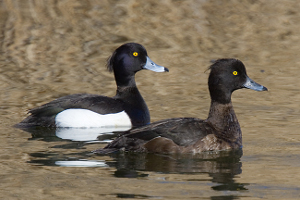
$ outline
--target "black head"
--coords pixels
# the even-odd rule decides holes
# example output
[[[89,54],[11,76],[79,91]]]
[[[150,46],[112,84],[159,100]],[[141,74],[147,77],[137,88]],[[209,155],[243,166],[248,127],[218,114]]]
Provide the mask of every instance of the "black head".
[[[219,59],[214,62],[210,67],[210,71],[211,70],[208,83],[211,96],[212,100],[221,103],[229,103],[231,100],[231,96],[232,92],[238,89],[245,88],[252,89],[258,91],[266,91],[267,88],[255,82],[248,77],[246,71],[244,64],[240,60],[234,59]]]
[[[128,85],[128,82],[134,77],[135,73],[143,69],[148,69],[157,72],[165,72],[169,70],[164,67],[160,66],[156,64],[148,57],[146,49],[142,45],[135,43],[126,43],[116,49],[113,53],[108,60],[107,65],[107,69],[114,72],[116,80],[118,85]]]

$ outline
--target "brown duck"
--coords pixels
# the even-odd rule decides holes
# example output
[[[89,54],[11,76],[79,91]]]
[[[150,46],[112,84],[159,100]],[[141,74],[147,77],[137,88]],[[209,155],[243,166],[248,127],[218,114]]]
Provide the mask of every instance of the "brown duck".
[[[96,153],[103,154],[111,153],[120,150],[140,152],[169,153],[197,153],[205,151],[214,151],[232,149],[237,149],[242,147],[242,134],[240,126],[232,105],[231,98],[233,91],[243,88],[252,89],[258,91],[267,91],[267,88],[253,81],[247,76],[245,67],[243,63],[236,59],[218,59],[210,67],[210,73],[208,82],[211,99],[211,104],[209,114],[207,119],[203,120],[195,118],[174,118],[158,121],[142,127],[132,129],[122,134],[104,148],[93,151]]]

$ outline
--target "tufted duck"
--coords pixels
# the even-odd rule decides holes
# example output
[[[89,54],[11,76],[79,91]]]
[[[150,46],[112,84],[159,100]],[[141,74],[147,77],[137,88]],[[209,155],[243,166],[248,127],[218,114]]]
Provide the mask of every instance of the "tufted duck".
[[[232,149],[237,149],[242,147],[242,134],[239,123],[232,106],[231,97],[232,92],[238,89],[247,88],[259,91],[267,91],[267,88],[256,83],[247,76],[245,67],[243,63],[236,59],[218,59],[210,67],[210,73],[208,82],[211,99],[211,105],[208,118],[205,120],[194,118],[176,118],[161,120],[145,126],[132,129],[122,134],[103,149],[94,150],[94,153],[105,154],[120,150],[120,149],[129,151],[142,152],[167,153],[197,153],[205,151],[210,151]]]
[[[167,68],[157,65],[148,57],[146,49],[142,45],[135,43],[127,43],[116,49],[108,60],[107,65],[107,69],[114,72],[115,79],[117,86],[117,91],[115,96],[111,97],[89,94],[75,94],[62,97],[29,111],[30,115],[21,122],[15,125],[16,127],[25,128],[36,126],[51,127],[71,127],[75,128],[102,127],[111,126],[115,127],[124,126],[130,126],[128,127],[145,125],[150,123],[150,116],[148,108],[137,87],[135,81],[135,73],[143,69],[147,69],[157,72],[168,72]]]

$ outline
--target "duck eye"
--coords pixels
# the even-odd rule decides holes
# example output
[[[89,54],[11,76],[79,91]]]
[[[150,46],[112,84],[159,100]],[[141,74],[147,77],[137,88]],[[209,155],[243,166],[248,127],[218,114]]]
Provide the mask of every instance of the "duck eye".
[[[233,75],[238,75],[238,72],[237,71],[233,71]]]
[[[133,56],[136,56],[134,57],[138,56],[138,53],[137,52],[133,52]]]

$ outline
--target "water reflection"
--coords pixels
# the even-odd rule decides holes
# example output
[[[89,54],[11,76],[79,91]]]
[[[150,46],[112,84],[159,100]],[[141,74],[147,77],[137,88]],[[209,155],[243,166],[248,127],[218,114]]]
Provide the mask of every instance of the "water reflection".
[[[242,154],[242,149],[232,151],[204,152],[201,154],[169,155],[126,152],[114,153],[116,154],[109,154],[113,161],[107,162],[108,166],[116,168],[118,170],[135,170],[152,171],[168,173],[170,172],[175,173],[193,173],[197,172],[206,173],[221,173],[223,176],[212,177],[218,182],[222,182],[223,179],[231,179],[234,175],[242,173],[241,168],[242,164],[240,161]],[[100,128],[86,129],[54,129],[38,127],[25,130],[31,133],[32,137],[28,140],[35,140],[37,139],[50,142],[62,140],[72,141],[60,145],[51,146],[51,148],[58,148],[67,149],[74,148],[78,149],[79,145],[84,146],[92,143],[109,141],[120,133],[121,128],[115,129]],[[58,155],[44,153],[46,154],[32,154],[33,157],[50,157],[54,159]],[[102,157],[88,152],[84,152],[78,156],[84,158],[91,156]]]
[[[170,155],[139,153],[118,153],[109,155],[114,159],[114,162],[107,164],[109,165],[118,169],[118,170],[125,169],[129,169],[160,172],[167,173],[193,173],[197,172],[206,173],[226,173],[228,172],[233,175],[239,174],[242,172],[241,169],[242,164],[240,161],[242,154],[242,150],[235,151],[229,151],[209,152],[205,152],[201,154],[197,154],[193,155],[192,154],[178,155]]]
[[[76,160],[72,161],[55,161],[55,165],[67,167],[108,167],[105,163],[105,161],[101,160]]]
[[[212,178],[211,181],[219,184],[212,187],[213,190],[224,191],[224,190],[235,191],[246,190],[243,184],[235,182],[234,177],[237,175],[242,173],[242,164],[240,160],[242,154],[242,150],[235,151],[207,152],[201,154],[193,155],[164,155],[152,154],[130,153],[121,153],[110,155],[115,160],[112,162],[107,162],[108,166],[118,169],[114,172],[114,176],[119,177],[130,177],[135,178],[145,176],[145,174],[138,171],[151,171],[163,173],[177,173],[184,174],[207,173]],[[202,180],[193,179],[192,176],[186,181],[200,181]]]
[[[165,155],[149,153],[143,153],[121,152],[104,156],[92,154],[90,151],[84,150],[86,146],[95,143],[109,141],[119,134],[113,130],[103,129],[60,129],[34,128],[25,130],[32,134],[31,140],[46,141],[51,143],[55,141],[55,145],[50,145],[51,151],[35,152],[29,154],[31,159],[27,162],[34,165],[65,167],[96,167],[113,168],[112,176],[119,178],[135,178],[148,177],[151,172],[171,174],[186,174],[185,181],[204,182],[210,182],[214,184],[210,188],[215,191],[238,191],[247,190],[244,183],[237,183],[235,176],[242,173],[242,165],[241,158],[243,154],[242,149],[234,151],[205,152],[201,154],[191,155],[193,154],[181,155]],[[209,178],[201,179],[195,178],[194,174],[207,174]],[[220,196],[210,197],[213,199],[217,199],[225,197],[228,199],[234,199],[238,196]],[[71,149],[72,154],[67,150]],[[75,153],[72,149],[77,149]],[[77,152],[80,148],[80,153]],[[57,151],[53,150],[55,147]]]
[[[140,153],[123,152],[119,153],[111,154],[109,160],[107,157],[95,155],[87,151],[79,153],[65,154],[59,152],[55,153],[43,152],[31,153],[29,157],[33,158],[28,162],[37,165],[55,166],[72,167],[105,167],[116,168],[112,175],[118,178],[132,178],[147,177],[149,172],[166,173],[172,173],[187,174],[187,181],[207,181],[217,183],[210,188],[217,191],[236,191],[247,190],[245,184],[236,182],[234,178],[238,175],[242,173],[242,163],[240,159],[243,153],[241,149],[236,151],[205,152],[205,153],[193,155],[167,155]],[[196,173],[208,174],[211,179],[201,180],[193,178],[193,176],[188,176]],[[67,146],[60,146],[64,148]],[[76,142],[70,142],[73,144]]]
[[[133,198],[140,199],[162,199],[162,197],[158,196],[151,196],[145,195],[131,194],[117,193],[115,194],[117,198],[128,198],[135,199]]]
[[[90,152],[74,153],[68,154],[64,154],[60,152],[49,152],[46,151],[42,152],[37,152],[31,153],[29,154],[31,158],[28,162],[34,165],[43,166],[55,166],[76,167],[105,167],[107,166],[103,160],[87,160],[86,158],[89,153]]]
[[[162,155],[156,154],[134,153],[122,153],[112,154],[113,161],[107,161],[106,163],[108,166],[116,168],[113,175],[118,178],[135,178],[148,176],[148,172],[165,173],[186,174],[186,181],[191,181],[210,182],[214,183],[211,189],[215,191],[231,191],[233,192],[247,190],[245,183],[240,183],[236,181],[235,176],[242,173],[242,165],[241,158],[243,154],[242,149],[235,151],[207,152],[195,155]],[[211,199],[238,199],[240,196],[232,195],[226,195],[222,196],[212,196]],[[211,179],[200,179],[194,178],[194,174],[207,174]]]

